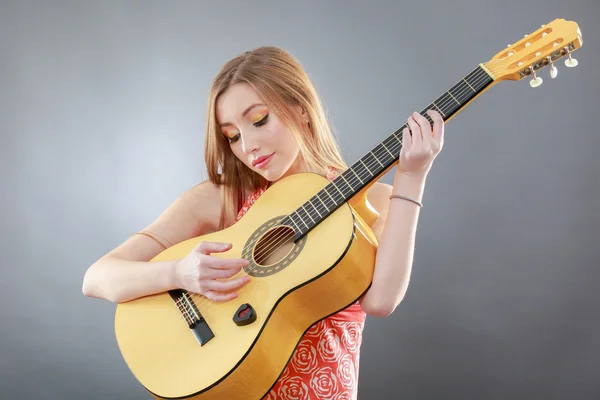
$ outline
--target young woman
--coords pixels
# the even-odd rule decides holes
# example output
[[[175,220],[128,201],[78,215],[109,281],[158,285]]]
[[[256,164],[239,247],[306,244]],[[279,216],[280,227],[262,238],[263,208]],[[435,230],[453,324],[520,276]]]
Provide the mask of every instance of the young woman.
[[[238,273],[248,262],[243,259],[226,259],[214,257],[209,254],[229,250],[229,244],[201,242],[187,257],[177,261],[147,262],[173,244],[233,225],[271,184],[291,174],[307,171],[318,173],[331,179],[347,168],[328,125],[319,97],[300,63],[280,48],[262,47],[244,53],[226,63],[213,81],[208,103],[205,155],[209,179],[187,190],[155,220],[90,266],[84,277],[83,292],[86,296],[101,298],[114,302],[124,302],[144,296],[178,288],[201,294],[215,302],[230,301],[249,282],[248,276]],[[410,277],[416,228],[426,179],[434,159],[442,148],[444,123],[439,113],[428,111],[433,126],[421,114],[413,113],[408,119],[409,129],[403,130],[403,145],[392,185],[376,182],[370,188],[366,197],[379,215],[371,227],[379,241],[372,285],[365,295],[353,305],[317,323],[307,331],[279,380],[265,398],[270,399],[303,398],[354,399],[357,395],[359,351],[366,314],[380,318],[391,314],[405,295]]]

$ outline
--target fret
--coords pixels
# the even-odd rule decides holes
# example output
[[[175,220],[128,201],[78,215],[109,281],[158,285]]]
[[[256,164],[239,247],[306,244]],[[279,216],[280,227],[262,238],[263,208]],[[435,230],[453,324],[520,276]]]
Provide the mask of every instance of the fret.
[[[385,166],[379,159],[372,150],[370,153],[375,160],[380,164],[383,169],[385,169]]]
[[[352,172],[356,174],[359,178],[362,184],[368,183],[374,176],[371,171],[367,168],[361,158],[360,161],[359,159],[360,163],[358,161],[352,168]]]
[[[294,228],[295,231],[300,231],[300,229],[296,223],[295,222],[293,218],[294,217],[289,216],[289,219],[294,226],[295,230]]]
[[[395,134],[392,134],[386,139],[381,143],[387,146],[385,147],[392,150],[392,154],[394,159],[398,157],[398,150],[401,148],[402,140],[395,136]],[[403,128],[402,128],[398,131],[401,132]],[[398,149],[395,148],[398,147]]]
[[[346,197],[347,194],[354,191],[354,189],[342,176],[342,179],[337,179],[333,182],[331,182],[335,185],[339,185],[338,189],[342,194],[343,197]]]
[[[301,207],[304,211],[307,216],[308,214],[308,216],[314,225],[315,221],[312,217],[310,210],[311,209],[305,209],[305,206],[301,206]]]
[[[354,176],[354,171],[351,166],[347,171],[344,171],[344,173],[340,174],[339,178],[344,180],[348,186],[352,188],[353,191],[355,191],[361,186],[359,178],[358,181]]]
[[[432,106],[433,104],[437,110],[441,113],[444,118],[446,117],[445,113],[440,109],[435,102],[432,102]]]
[[[382,141],[381,145],[390,155],[393,159],[394,156],[393,153],[390,152],[383,142]]]
[[[402,134],[402,130],[406,127],[406,124],[405,124],[401,127],[403,128],[398,129],[396,132],[392,133],[392,135],[400,147],[398,150],[398,153],[402,147],[402,137],[398,136]],[[400,156],[400,154],[397,155]],[[425,115],[427,115],[426,113]]]
[[[356,172],[356,171],[353,170],[355,169],[351,169],[351,170],[353,173],[358,179],[361,183],[361,184],[365,184],[364,183],[361,178]]]
[[[300,215],[300,212],[305,210],[304,209],[302,205],[300,208],[301,209],[296,210],[296,214],[300,220],[306,227],[307,229],[309,228],[308,224],[306,224],[305,218]]]
[[[480,89],[481,91],[481,85],[487,81],[486,79],[482,79],[479,77],[472,76],[468,76],[463,79],[467,82],[467,84],[474,89],[475,92],[479,92]],[[488,85],[483,85],[484,87]]]
[[[463,80],[467,85],[468,85],[471,90],[475,93],[477,92],[469,83],[464,77]]]
[[[452,95],[455,100],[461,105],[465,103],[465,102],[466,101],[461,99],[464,98],[468,99],[469,97],[473,92],[466,86],[461,81],[454,87],[449,90],[449,94]],[[451,93],[453,92],[454,94]]]
[[[359,160],[366,169],[371,175],[373,175],[372,171],[368,168],[366,164],[364,164],[364,162],[362,160],[362,158]]]
[[[369,180],[373,177],[377,175],[378,171],[383,167],[380,162],[377,162],[373,153],[369,152],[368,154],[360,159],[360,163],[364,166],[363,171],[370,177]]]
[[[340,175],[340,176],[352,191],[355,189],[345,178],[343,175],[344,174]]]
[[[313,197],[316,197],[323,206],[324,209],[327,213],[329,210],[329,206],[321,199],[320,194],[322,191],[322,190]],[[334,204],[336,203],[331,203]]]
[[[455,102],[448,94],[446,91],[441,97],[436,100],[439,105],[440,103],[445,115],[448,116],[452,115],[452,114],[454,110],[452,107],[454,107],[456,103]]]
[[[338,187],[336,186],[334,182],[327,186],[332,186],[341,194],[342,200],[344,197],[344,193],[340,191]],[[337,203],[337,200],[334,199],[336,203]],[[328,191],[327,193],[329,194]]]
[[[450,91],[447,92],[457,104],[461,105],[461,104],[450,92]]]
[[[464,79],[477,90],[477,92],[481,91],[481,90],[489,85],[492,81],[489,75],[479,66],[477,69],[465,77]]]
[[[407,123],[372,149],[300,207],[287,216],[295,231],[295,240],[307,233],[315,226],[383,172],[397,162],[402,146],[402,132]],[[458,111],[493,82],[493,78],[480,65],[459,81],[429,105],[421,114],[433,125],[433,121],[426,111],[435,108],[445,120],[449,119]]]
[[[318,209],[314,204],[312,201],[312,197],[310,200],[309,198],[309,202],[311,205],[315,210],[321,219],[322,217],[323,219],[323,216]]]
[[[332,201],[333,205],[337,204],[336,203],[335,199],[331,196],[327,190],[327,186],[326,188],[321,191],[323,191],[327,194]]]

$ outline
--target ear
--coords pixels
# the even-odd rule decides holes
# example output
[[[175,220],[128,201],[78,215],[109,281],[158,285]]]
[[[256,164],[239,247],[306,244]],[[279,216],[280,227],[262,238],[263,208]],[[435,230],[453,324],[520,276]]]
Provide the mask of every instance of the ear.
[[[305,123],[305,124],[309,122],[309,116],[307,110],[303,107],[299,105],[295,105],[294,104],[293,109],[299,119],[300,122]]]

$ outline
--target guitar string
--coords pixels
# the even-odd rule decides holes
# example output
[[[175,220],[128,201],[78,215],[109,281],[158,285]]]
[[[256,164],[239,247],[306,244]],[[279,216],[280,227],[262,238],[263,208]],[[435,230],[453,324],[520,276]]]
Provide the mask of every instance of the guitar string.
[[[468,87],[464,87],[457,93],[451,94],[450,98],[446,99],[442,99],[442,103],[438,107],[442,114],[446,114],[443,111],[445,107],[452,104],[455,100],[451,98],[453,94],[458,99],[460,99],[460,104],[458,104],[458,108],[463,107],[465,102],[470,99],[468,94],[475,95],[479,93],[470,87],[469,82],[464,78],[468,85]],[[289,230],[288,233],[283,233],[276,237],[270,239],[266,242],[266,246],[262,249],[262,254],[260,254],[260,250],[256,253],[255,258],[266,257],[272,253],[272,252],[265,256],[265,252],[277,250],[280,246],[274,249],[272,248],[286,242],[294,236],[289,236]],[[492,79],[483,69],[479,67],[467,75],[467,79],[472,74],[474,75],[468,79],[473,80],[473,85],[477,86],[482,83],[487,79]],[[196,305],[206,305],[206,303],[215,303],[203,295],[195,293],[190,296],[188,291],[188,295],[193,301],[200,297],[204,297]],[[398,153],[402,146],[402,140],[397,137],[393,145],[390,145],[390,149],[395,153]],[[373,162],[365,164],[365,165],[370,172],[369,167],[376,167],[380,162],[376,160]],[[261,238],[249,243],[242,249],[242,253],[248,248],[253,246]],[[388,151],[384,149],[376,149],[375,152],[379,151],[383,154],[374,154],[375,157],[380,157]],[[261,266],[257,266],[249,269],[250,270],[242,270],[248,275]],[[353,183],[358,183],[360,180],[358,176],[352,176],[348,179],[354,179]],[[401,132],[408,125],[406,124],[395,132]],[[317,213],[323,209],[320,209],[311,202]],[[350,194],[353,190],[351,182],[346,181],[351,188]],[[312,215],[305,210],[305,212],[312,220]],[[450,94],[451,87],[446,93]],[[336,187],[340,192],[344,191]],[[325,211],[329,211],[325,205]],[[451,107],[449,111],[453,111]],[[239,257],[239,253],[235,255]],[[437,105],[432,103],[432,105],[437,106]],[[399,147],[396,150],[395,147]],[[395,133],[392,135],[396,136]],[[432,121],[428,118],[430,122]],[[355,173],[354,175],[359,175]],[[453,85],[457,86],[458,84]]]
[[[323,206],[324,207],[320,208],[322,206],[315,206],[310,198],[308,202],[313,206],[319,217],[321,217],[321,211],[329,212],[329,209],[317,194],[316,196],[321,202]],[[360,179],[360,174],[354,173],[354,175],[351,175],[349,179],[354,179],[353,183],[348,182],[348,183],[352,190],[356,190],[352,187],[356,183],[363,183]],[[470,92],[475,90],[474,89],[468,90],[470,89],[464,88],[464,90],[461,90],[457,95],[457,97],[461,97],[460,96],[465,94],[466,93],[472,93]],[[444,103],[442,104],[440,108],[442,109],[449,104],[453,103],[453,100],[449,99]],[[256,254],[256,258],[266,257],[265,255],[260,253],[260,249]],[[478,76],[480,77],[476,77],[478,80],[477,82],[473,82],[474,86],[484,82],[478,79],[482,77]],[[400,143],[400,148],[399,146],[398,151],[394,150],[395,153],[399,151],[401,147],[402,143],[402,139],[396,138]],[[307,215],[312,219],[313,215],[305,210],[304,210]],[[265,248],[263,252],[263,253],[269,250],[271,249],[267,247],[265,247]],[[369,164],[369,166],[377,165],[377,163],[371,163],[373,164]],[[365,168],[366,166],[369,173],[371,172],[368,168],[367,164],[365,164]],[[301,220],[305,220],[301,217],[300,218]],[[433,121],[429,119],[430,123],[431,122]],[[468,95],[465,100],[468,99]],[[402,129],[404,128],[400,128],[400,132]],[[474,74],[474,76],[471,78],[475,78]],[[463,102],[462,98],[461,102]],[[285,239],[289,239],[289,237]],[[314,195],[313,198],[315,197]],[[246,249],[245,247],[244,250]],[[462,107],[462,103],[461,104]]]
[[[483,69],[479,68],[479,70],[470,78],[475,81],[472,83],[477,86],[481,83],[490,78],[489,76]],[[271,247],[265,247],[267,250],[266,251],[270,250],[275,246],[290,239],[292,236],[290,237],[284,233],[275,238],[271,239],[267,243]],[[460,109],[469,98],[468,94],[463,101],[462,96],[466,93],[476,94],[479,92],[473,91],[473,89],[464,87],[460,92],[455,94],[455,97],[461,98],[461,101],[459,105]],[[197,293],[190,296],[193,300],[199,297],[205,297],[198,302],[198,305],[202,305],[206,303],[214,303],[209,299],[205,296]],[[444,100],[440,106],[442,110],[448,105],[456,101],[450,98],[448,99],[442,99]],[[394,142],[394,147],[398,147],[398,149],[390,148],[395,152],[393,153],[399,152],[402,146],[402,141],[396,137],[398,143]],[[252,247],[259,239],[258,239],[246,245],[242,250],[243,253],[248,247]],[[248,274],[261,266],[257,266],[243,271]],[[370,167],[376,166],[380,162],[376,160],[367,166],[372,166]],[[406,124],[398,130],[395,132],[400,132],[405,128]],[[378,149],[384,154],[388,151],[384,149]],[[341,193],[344,191],[336,187]],[[306,214],[312,217],[309,213],[305,210]],[[475,70],[466,76],[469,77]],[[446,92],[448,93],[453,88],[451,88]],[[354,178],[356,183],[358,178]],[[349,185],[352,190],[352,186],[349,183]],[[377,156],[382,157],[379,153]],[[274,250],[276,250],[280,247],[278,247]],[[329,210],[326,208],[327,212]],[[482,80],[481,78],[485,78]],[[317,212],[319,211],[317,208]],[[262,256],[264,257],[264,253]],[[457,84],[453,85],[456,86]]]

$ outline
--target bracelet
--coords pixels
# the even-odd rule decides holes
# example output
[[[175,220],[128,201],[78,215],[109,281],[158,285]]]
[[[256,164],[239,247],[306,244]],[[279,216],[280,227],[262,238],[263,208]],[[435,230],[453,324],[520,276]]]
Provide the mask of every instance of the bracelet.
[[[420,207],[423,207],[423,204],[420,202],[411,198],[399,195],[393,194],[390,196],[390,200],[393,198],[397,198],[406,200],[412,202],[416,204]]]

